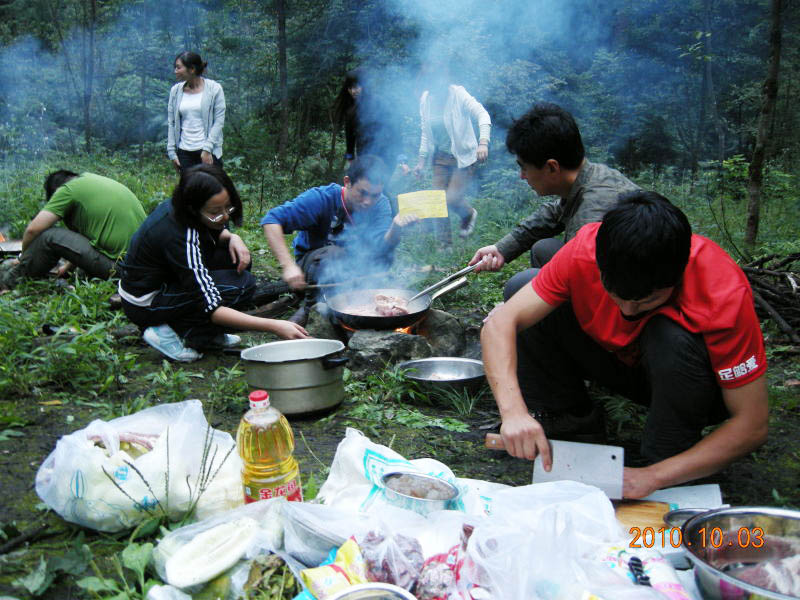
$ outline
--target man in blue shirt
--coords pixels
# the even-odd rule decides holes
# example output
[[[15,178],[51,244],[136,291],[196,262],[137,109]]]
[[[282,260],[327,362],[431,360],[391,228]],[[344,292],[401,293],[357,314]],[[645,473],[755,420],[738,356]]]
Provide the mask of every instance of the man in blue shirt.
[[[399,241],[402,228],[418,220],[417,216],[409,215],[393,217],[389,200],[382,194],[387,172],[385,164],[379,157],[365,155],[352,162],[341,185],[335,183],[309,189],[292,200],[270,210],[261,221],[265,236],[282,269],[282,278],[292,289],[300,291],[310,284],[345,281],[357,275],[385,270],[392,264],[394,249]],[[289,319],[303,325],[308,316],[309,303],[304,301],[303,306]],[[294,256],[289,252],[284,235],[298,231],[292,244]]]

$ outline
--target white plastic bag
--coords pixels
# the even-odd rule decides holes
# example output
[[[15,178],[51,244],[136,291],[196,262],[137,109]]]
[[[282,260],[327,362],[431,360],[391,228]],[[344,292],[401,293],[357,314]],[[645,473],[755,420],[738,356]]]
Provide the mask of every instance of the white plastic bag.
[[[325,504],[355,512],[379,512],[388,506],[395,506],[385,496],[381,478],[386,473],[399,470],[411,471],[435,476],[455,485],[459,490],[459,497],[447,508],[475,515],[486,514],[491,511],[491,495],[510,486],[466,479],[458,479],[444,463],[428,458],[409,460],[386,446],[372,442],[361,431],[347,427],[344,439],[338,445],[328,477],[320,489],[317,498]]]
[[[200,400],[188,400],[183,402],[152,407],[131,415],[107,421],[95,420],[85,428],[61,437],[55,448],[38,469],[35,482],[37,494],[52,509],[66,520],[101,531],[120,531],[134,526],[149,516],[164,510],[172,520],[182,517],[197,497],[201,481],[208,485],[196,505],[196,517],[201,518],[242,504],[241,460],[235,450],[235,442],[228,433],[208,428]]]

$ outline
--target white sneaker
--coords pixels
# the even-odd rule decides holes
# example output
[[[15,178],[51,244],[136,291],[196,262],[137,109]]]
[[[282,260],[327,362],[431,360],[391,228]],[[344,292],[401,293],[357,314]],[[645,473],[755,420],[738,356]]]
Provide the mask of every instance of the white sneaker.
[[[202,354],[191,348],[185,346],[180,338],[174,330],[168,325],[162,325],[149,327],[144,331],[143,336],[144,341],[170,359],[181,362],[192,362],[202,358]]]
[[[225,333],[215,337],[214,340],[214,345],[217,345],[222,348],[230,348],[238,346],[241,343],[242,339],[240,336],[233,334],[229,334]]]
[[[465,238],[469,236],[474,230],[478,214],[476,209],[471,208],[471,213],[468,218],[463,219],[461,225],[459,233],[460,237]]]

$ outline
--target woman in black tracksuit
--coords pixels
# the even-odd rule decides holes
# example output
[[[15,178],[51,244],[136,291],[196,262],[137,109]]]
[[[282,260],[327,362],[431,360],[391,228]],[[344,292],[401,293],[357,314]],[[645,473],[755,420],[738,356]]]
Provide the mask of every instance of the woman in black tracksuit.
[[[134,234],[126,256],[120,265],[120,293],[125,314],[144,331],[144,340],[171,359],[187,362],[201,358],[198,350],[230,346],[239,343],[239,337],[226,334],[226,330],[250,330],[272,332],[288,340],[309,337],[305,329],[288,321],[254,317],[236,309],[247,305],[255,290],[256,278],[249,272],[250,254],[242,239],[227,228],[230,219],[239,226],[242,218],[241,200],[231,180],[219,166],[203,164],[184,170],[170,200],[159,205]]]

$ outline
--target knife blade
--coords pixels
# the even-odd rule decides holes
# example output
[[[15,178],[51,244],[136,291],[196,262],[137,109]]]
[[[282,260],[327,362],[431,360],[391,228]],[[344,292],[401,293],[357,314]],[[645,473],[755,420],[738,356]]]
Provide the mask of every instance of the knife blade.
[[[552,468],[550,472],[544,470],[540,455],[534,460],[532,482],[539,483],[551,481],[568,480],[576,481],[597,487],[604,491],[609,498],[614,499],[622,498],[624,451],[623,447],[556,440],[548,440],[551,446]],[[505,449],[502,438],[499,434],[487,433],[485,443],[487,448],[500,450]]]

